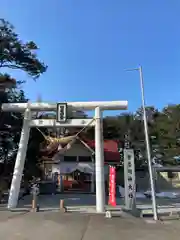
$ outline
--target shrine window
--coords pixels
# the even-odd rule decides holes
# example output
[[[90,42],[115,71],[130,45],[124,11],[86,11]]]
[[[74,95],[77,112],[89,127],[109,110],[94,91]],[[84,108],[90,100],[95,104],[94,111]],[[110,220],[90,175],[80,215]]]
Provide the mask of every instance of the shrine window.
[[[77,156],[64,156],[64,162],[76,162],[77,160]]]
[[[78,159],[79,162],[92,162],[92,160],[91,156],[79,156]]]

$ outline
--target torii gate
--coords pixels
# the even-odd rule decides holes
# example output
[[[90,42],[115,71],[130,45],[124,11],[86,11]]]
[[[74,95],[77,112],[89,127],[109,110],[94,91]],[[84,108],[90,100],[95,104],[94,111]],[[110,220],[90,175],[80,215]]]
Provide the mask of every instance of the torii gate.
[[[24,112],[24,120],[20,139],[18,152],[16,158],[13,176],[9,195],[8,206],[9,209],[17,207],[19,193],[26,155],[27,147],[29,138],[30,128],[33,127],[73,127],[77,126],[80,127],[91,126],[95,126],[95,163],[96,185],[96,212],[103,213],[105,209],[105,197],[104,174],[104,157],[102,116],[102,111],[107,110],[123,110],[127,109],[128,103],[127,101],[103,101],[99,102],[72,102],[51,104],[49,103],[6,103],[2,104],[2,111],[9,112]],[[68,119],[68,110],[95,110],[94,121],[91,119]],[[57,119],[37,119],[33,120],[31,117],[31,111],[57,111]]]

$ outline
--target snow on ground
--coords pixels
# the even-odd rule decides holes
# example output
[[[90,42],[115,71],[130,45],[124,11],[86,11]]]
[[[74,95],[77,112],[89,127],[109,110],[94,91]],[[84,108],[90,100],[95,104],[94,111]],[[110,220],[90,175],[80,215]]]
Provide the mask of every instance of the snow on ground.
[[[165,191],[157,193],[156,192],[156,197],[159,198],[167,198],[172,199],[180,197],[180,191],[176,190],[178,191],[171,190],[173,191]],[[144,192],[136,192],[136,198],[142,199],[149,198],[151,195],[151,190],[148,190]],[[118,186],[119,194],[121,198],[124,198],[125,196],[125,190],[122,186]]]
[[[179,191],[175,191],[171,190],[173,191],[165,191],[157,193],[156,192],[156,197],[161,198],[170,198],[171,199],[175,198],[180,197],[180,192]],[[151,192],[152,191],[148,190],[147,191],[143,193],[147,196],[151,196]]]

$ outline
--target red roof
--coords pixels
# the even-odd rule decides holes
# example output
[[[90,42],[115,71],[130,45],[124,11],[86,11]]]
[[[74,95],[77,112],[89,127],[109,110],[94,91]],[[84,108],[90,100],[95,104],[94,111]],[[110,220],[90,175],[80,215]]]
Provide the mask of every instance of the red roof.
[[[118,149],[118,142],[114,140],[104,140],[104,154],[105,162],[120,162],[120,155]],[[93,149],[95,148],[95,141],[93,140],[86,140],[85,142]]]

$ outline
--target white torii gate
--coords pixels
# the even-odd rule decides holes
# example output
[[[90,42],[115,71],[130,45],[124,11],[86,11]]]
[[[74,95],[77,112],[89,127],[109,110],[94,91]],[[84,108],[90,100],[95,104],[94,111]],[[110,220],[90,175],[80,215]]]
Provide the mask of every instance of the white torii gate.
[[[107,110],[123,110],[127,109],[128,103],[127,101],[115,101],[107,102],[103,101],[101,102],[73,102],[53,104],[47,103],[6,103],[2,104],[2,111],[9,112],[24,112],[24,120],[20,139],[18,152],[16,158],[13,176],[9,195],[8,206],[9,209],[15,208],[17,206],[20,187],[24,166],[30,130],[31,127],[71,127],[78,126],[82,127],[87,125],[91,126],[95,126],[95,154],[96,194],[96,211],[99,213],[103,213],[105,209],[105,197],[104,174],[104,155],[102,121],[102,111]],[[95,110],[94,122],[90,119],[67,119],[67,111],[70,110]],[[31,119],[31,111],[55,111],[57,110],[57,120],[38,119],[34,120]]]

